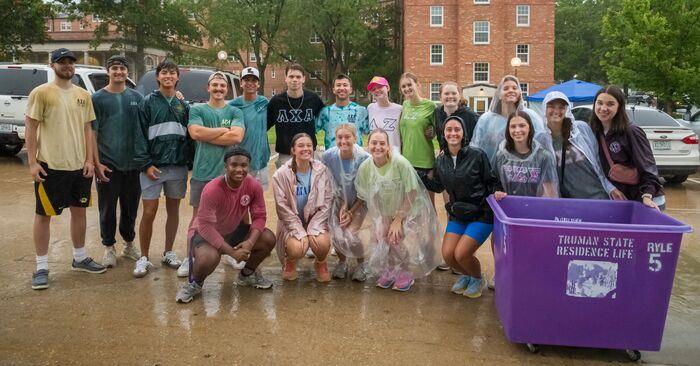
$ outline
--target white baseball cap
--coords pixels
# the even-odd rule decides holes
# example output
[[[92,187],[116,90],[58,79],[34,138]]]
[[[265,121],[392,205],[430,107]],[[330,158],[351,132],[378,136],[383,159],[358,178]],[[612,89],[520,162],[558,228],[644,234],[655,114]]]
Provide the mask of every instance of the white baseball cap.
[[[242,79],[246,76],[247,76],[251,75],[256,77],[258,80],[260,79],[259,72],[256,68],[252,67],[247,67],[243,69],[241,73],[241,79]]]

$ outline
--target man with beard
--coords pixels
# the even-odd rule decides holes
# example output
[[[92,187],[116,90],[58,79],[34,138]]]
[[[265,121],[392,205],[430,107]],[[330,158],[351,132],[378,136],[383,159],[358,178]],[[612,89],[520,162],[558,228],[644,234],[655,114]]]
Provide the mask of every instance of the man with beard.
[[[87,91],[72,84],[71,80],[75,73],[75,54],[68,49],[60,48],[51,53],[51,65],[56,77],[53,81],[39,86],[30,93],[26,114],[26,139],[29,170],[34,181],[36,204],[36,212],[33,231],[37,266],[32,278],[32,288],[37,290],[48,288],[48,252],[51,216],[60,215],[65,208],[69,207],[71,214],[70,228],[73,245],[73,255],[72,270],[93,273],[103,273],[107,269],[87,256],[85,246],[86,220],[86,209],[91,203],[91,179],[94,173],[92,134],[91,123],[95,118],[91,97]]]

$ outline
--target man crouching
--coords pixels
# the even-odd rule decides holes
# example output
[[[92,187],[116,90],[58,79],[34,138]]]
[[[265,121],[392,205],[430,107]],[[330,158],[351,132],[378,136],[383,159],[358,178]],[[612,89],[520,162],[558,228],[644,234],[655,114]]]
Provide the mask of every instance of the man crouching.
[[[177,302],[187,303],[202,291],[203,282],[216,268],[223,254],[229,255],[237,260],[247,262],[237,277],[238,285],[251,286],[262,289],[272,288],[272,282],[266,279],[256,270],[259,265],[270,253],[274,247],[276,239],[273,233],[265,227],[266,219],[266,211],[262,186],[256,179],[248,175],[251,156],[246,150],[238,146],[232,146],[226,150],[224,157],[225,174],[206,184],[201,196],[199,209],[188,233],[190,264],[190,273],[188,282],[179,291],[176,297]],[[250,212],[251,224],[243,223],[242,218]]]

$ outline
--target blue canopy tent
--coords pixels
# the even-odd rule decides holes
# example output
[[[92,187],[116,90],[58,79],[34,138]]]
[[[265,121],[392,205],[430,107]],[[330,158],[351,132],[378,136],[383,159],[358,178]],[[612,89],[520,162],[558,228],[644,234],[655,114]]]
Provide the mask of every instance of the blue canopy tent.
[[[528,102],[529,107],[542,115],[544,111],[542,103],[546,94],[552,91],[560,91],[566,95],[574,106],[593,103],[595,95],[603,86],[575,79],[573,79],[563,83],[554,85],[538,92],[525,98]]]

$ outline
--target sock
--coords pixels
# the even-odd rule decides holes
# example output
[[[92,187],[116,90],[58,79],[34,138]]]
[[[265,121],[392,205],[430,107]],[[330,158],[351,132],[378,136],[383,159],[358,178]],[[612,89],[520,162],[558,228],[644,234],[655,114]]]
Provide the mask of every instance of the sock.
[[[36,255],[36,271],[40,270],[45,269],[43,270],[48,270],[48,254],[46,255],[40,256]]]
[[[77,262],[81,262],[87,258],[86,250],[84,246],[80,248],[74,248],[73,251],[73,256],[75,261]]]

